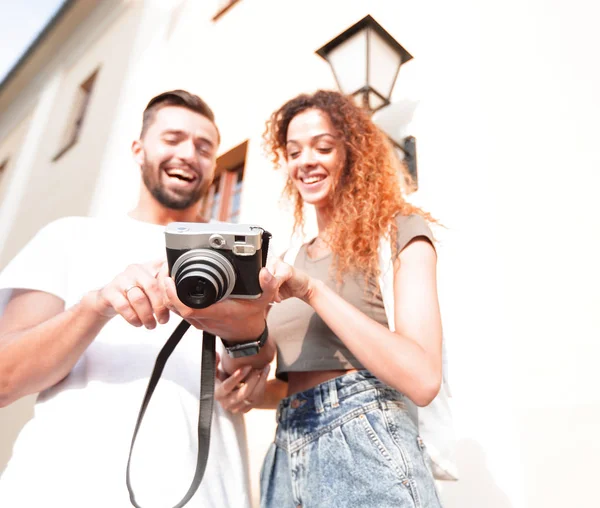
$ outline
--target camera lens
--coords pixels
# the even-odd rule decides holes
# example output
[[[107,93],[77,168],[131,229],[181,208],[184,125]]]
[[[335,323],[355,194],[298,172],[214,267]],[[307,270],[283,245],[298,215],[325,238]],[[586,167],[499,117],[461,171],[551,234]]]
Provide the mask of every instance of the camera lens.
[[[216,291],[214,281],[209,281],[203,273],[188,273],[176,281],[176,288],[179,299],[187,306],[193,308],[204,308],[209,306],[216,302],[218,298],[218,292]]]
[[[223,255],[208,249],[195,249],[187,252],[178,258],[172,269],[172,275],[174,279],[179,299],[187,306],[193,308],[205,308],[228,296],[235,285],[236,278],[234,269],[230,261]]]
[[[194,289],[190,294],[190,296],[197,298],[202,298],[206,297],[206,281],[200,280],[199,280]]]

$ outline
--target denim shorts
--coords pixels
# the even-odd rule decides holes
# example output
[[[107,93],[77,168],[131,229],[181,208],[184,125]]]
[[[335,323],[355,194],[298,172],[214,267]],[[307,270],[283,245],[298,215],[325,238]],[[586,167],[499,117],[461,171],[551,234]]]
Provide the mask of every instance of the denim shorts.
[[[414,423],[409,414],[406,397],[383,383],[367,371],[363,370],[341,376],[286,398],[280,404],[277,412],[278,426],[275,439],[268,452],[261,471],[261,508],[370,508],[441,507],[429,465],[429,460]]]

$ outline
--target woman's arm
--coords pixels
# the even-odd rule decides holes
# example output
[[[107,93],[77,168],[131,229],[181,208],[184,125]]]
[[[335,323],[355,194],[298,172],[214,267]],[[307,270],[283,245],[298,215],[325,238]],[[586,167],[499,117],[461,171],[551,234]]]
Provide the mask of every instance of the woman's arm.
[[[426,240],[416,239],[403,249],[394,265],[394,303],[396,331],[392,332],[385,326],[373,320],[346,301],[324,283],[308,276],[288,265],[279,264],[275,273],[276,277],[286,279],[280,289],[281,298],[296,296],[311,305],[323,320],[365,367],[383,381],[409,397],[416,405],[423,406],[429,404],[438,393],[442,377],[442,331],[436,280],[436,254],[432,245]]]
[[[275,378],[267,381],[265,391],[263,397],[262,402],[254,407],[261,409],[276,409],[283,398],[287,397],[288,383]]]

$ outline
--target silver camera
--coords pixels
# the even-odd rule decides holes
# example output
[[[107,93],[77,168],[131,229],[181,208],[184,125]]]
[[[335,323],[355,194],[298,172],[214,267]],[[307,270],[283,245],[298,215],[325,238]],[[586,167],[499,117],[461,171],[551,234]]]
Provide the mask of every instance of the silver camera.
[[[167,226],[165,232],[167,257],[170,274],[174,281],[179,299],[187,306],[193,308],[205,308],[227,297],[253,299],[260,297],[261,291],[258,274],[266,262],[270,234],[259,226],[224,223],[198,223],[174,222]]]

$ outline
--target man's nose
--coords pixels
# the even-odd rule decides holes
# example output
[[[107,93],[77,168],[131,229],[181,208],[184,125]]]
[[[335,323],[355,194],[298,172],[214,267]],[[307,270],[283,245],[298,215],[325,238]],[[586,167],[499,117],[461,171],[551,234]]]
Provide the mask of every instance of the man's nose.
[[[189,162],[195,161],[197,155],[196,151],[196,147],[192,140],[187,140],[178,144],[177,156],[183,160]]]

